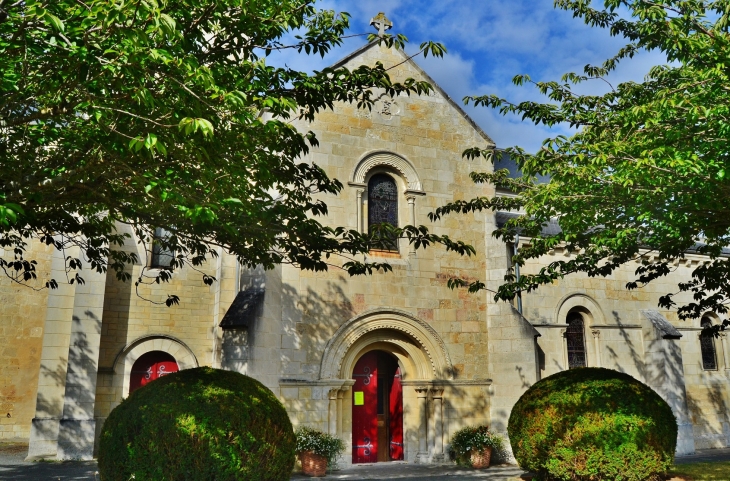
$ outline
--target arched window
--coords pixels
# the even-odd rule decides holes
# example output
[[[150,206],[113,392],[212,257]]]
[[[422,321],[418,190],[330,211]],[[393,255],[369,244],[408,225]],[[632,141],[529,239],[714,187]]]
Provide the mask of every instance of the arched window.
[[[172,262],[176,258],[173,250],[163,245],[161,241],[167,241],[172,234],[164,228],[155,227],[152,248],[152,253],[150,267],[154,268],[171,269]]]
[[[577,368],[586,366],[586,358],[584,334],[584,327],[583,316],[576,312],[568,313],[567,320],[568,327],[565,336],[567,343],[568,365],[569,369]]]
[[[714,339],[712,336],[700,336],[700,341],[703,369],[708,370],[717,370],[717,360]],[[701,321],[701,328],[709,327],[713,324],[709,317],[703,317]]]
[[[398,227],[398,190],[395,182],[393,178],[386,174],[375,174],[371,178],[368,184],[368,226],[370,232],[373,225],[385,223]],[[397,250],[397,239],[390,239],[385,242],[385,248],[392,250]]]

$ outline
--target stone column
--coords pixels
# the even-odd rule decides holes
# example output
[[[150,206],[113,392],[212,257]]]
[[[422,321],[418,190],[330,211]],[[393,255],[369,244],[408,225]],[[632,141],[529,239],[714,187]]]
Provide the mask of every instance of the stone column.
[[[407,201],[409,205],[410,217],[410,225],[416,226],[415,207],[415,196],[411,195],[407,197]],[[409,256],[415,256],[416,254],[415,244],[411,243],[409,246]]]
[[[429,389],[424,387],[425,388],[416,388],[416,391],[418,399],[418,406],[420,415],[419,432],[419,450],[416,456],[415,462],[418,464],[425,464],[429,462],[428,449],[428,407],[427,398]]]
[[[569,369],[569,361],[567,351],[567,329],[560,329],[560,334],[562,341],[562,349],[564,361],[564,365],[563,369],[565,370]]]
[[[100,338],[106,279],[106,273],[99,273],[93,270],[85,263],[87,270],[80,271],[85,283],[70,284],[66,281],[64,252],[56,252],[53,257],[51,276],[58,281],[59,288],[50,292],[48,299],[43,350],[41,358],[40,375],[35,416],[32,422],[28,459],[55,458],[61,460],[74,459],[91,460],[93,456],[96,422],[94,416]],[[77,248],[75,253],[67,250],[65,254],[80,258]]]
[[[443,389],[432,389],[433,407],[433,416],[431,424],[432,437],[434,441],[431,459],[434,462],[442,462],[444,458],[443,427]]]
[[[48,297],[36,403],[36,412],[31,424],[28,460],[55,458],[57,453],[59,422],[63,413],[65,386],[74,302],[75,288],[65,281],[65,261],[63,252],[55,250],[52,257],[50,277],[58,281],[58,289],[49,290]],[[66,251],[67,255],[78,257],[78,248]]]
[[[602,367],[601,361],[600,350],[600,345],[599,341],[600,335],[600,330],[594,328],[591,332],[593,336],[594,340],[595,360],[595,367]]]
[[[724,370],[730,370],[730,359],[728,356],[729,353],[728,348],[728,337],[725,332],[721,332],[719,339],[716,343],[716,347],[721,353],[723,360],[723,366]],[[718,367],[721,367],[718,362]]]
[[[363,225],[364,225],[363,218],[363,209],[362,207],[363,203],[362,198],[364,191],[363,189],[356,189],[357,204],[356,208],[357,216],[357,231],[363,234],[364,230]]]
[[[61,460],[75,459],[92,460],[93,455],[96,425],[94,414],[101,329],[106,279],[106,273],[98,273],[89,269],[81,274],[86,282],[82,285],[77,284],[74,306],[74,311],[70,343],[68,347],[68,367],[65,386],[63,417],[60,421],[57,456]]]
[[[328,430],[330,435],[337,436],[338,434],[337,426],[338,424],[338,389],[331,389],[328,394],[329,399],[328,414]]]
[[[336,432],[339,437],[341,437],[343,432],[343,403],[344,395],[348,391],[340,390],[337,393],[337,421]]]

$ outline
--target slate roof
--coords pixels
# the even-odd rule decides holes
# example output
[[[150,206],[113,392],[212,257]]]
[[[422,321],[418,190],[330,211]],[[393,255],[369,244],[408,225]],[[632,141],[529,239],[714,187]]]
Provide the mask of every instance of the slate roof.
[[[500,156],[496,151],[495,154],[494,170],[508,169],[509,173],[508,178],[514,179],[521,177],[522,174],[515,161],[510,156],[508,153],[500,149],[495,149],[502,155]],[[550,180],[550,176],[541,175],[537,177],[537,183],[548,183]]]
[[[247,328],[252,324],[261,308],[263,304],[266,289],[262,288],[251,287],[238,293],[236,297],[220,323],[219,326],[223,328]]]
[[[552,219],[548,223],[543,225],[542,231],[542,235],[554,235],[560,233],[561,231],[560,227],[556,219]],[[506,223],[510,219],[515,218],[520,216],[516,213],[508,212],[495,212],[497,227],[502,228]]]

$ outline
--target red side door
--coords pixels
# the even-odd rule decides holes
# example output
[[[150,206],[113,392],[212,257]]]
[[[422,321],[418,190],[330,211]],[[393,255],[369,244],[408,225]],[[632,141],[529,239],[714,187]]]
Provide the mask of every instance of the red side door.
[[[404,460],[403,439],[403,413],[402,390],[400,368],[397,368],[391,384],[389,396],[389,422],[390,444],[390,460]]]
[[[353,431],[353,443],[352,460],[353,464],[360,463],[372,463],[377,462],[377,437],[378,432],[377,421],[377,408],[378,404],[377,395],[377,386],[378,380],[377,371],[378,361],[377,352],[372,351],[362,356],[355,365],[353,375],[355,382],[352,389],[353,395],[352,403]]]
[[[160,377],[178,371],[178,364],[172,356],[166,353],[159,351],[153,351],[143,355],[134,363],[130,377],[130,387],[129,392],[130,394],[135,390]]]

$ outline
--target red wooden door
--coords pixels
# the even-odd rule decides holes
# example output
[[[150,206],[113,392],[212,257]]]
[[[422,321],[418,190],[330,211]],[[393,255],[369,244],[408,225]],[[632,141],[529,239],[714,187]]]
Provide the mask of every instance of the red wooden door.
[[[353,422],[353,440],[352,463],[370,463],[377,462],[377,440],[378,436],[377,419],[377,388],[378,378],[377,374],[378,360],[378,352],[372,351],[362,356],[356,364],[353,373],[355,383],[352,388],[353,396],[352,414]]]
[[[152,351],[143,355],[135,361],[130,376],[130,387],[129,392],[130,394],[135,390],[160,377],[178,371],[179,369],[174,357],[166,353],[159,351]]]
[[[404,460],[403,441],[403,413],[402,390],[400,368],[397,368],[393,377],[390,389],[389,398],[389,423],[390,445],[390,460]]]

